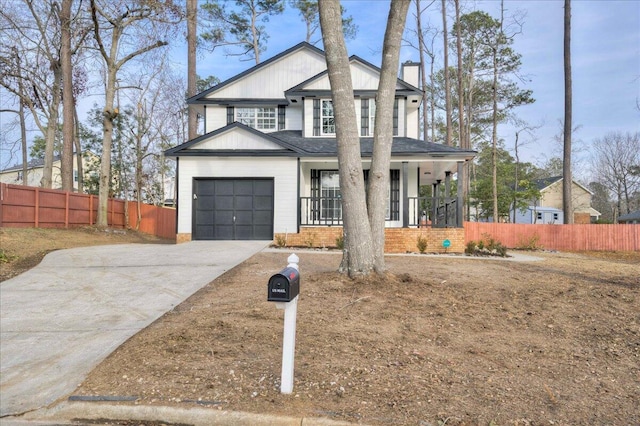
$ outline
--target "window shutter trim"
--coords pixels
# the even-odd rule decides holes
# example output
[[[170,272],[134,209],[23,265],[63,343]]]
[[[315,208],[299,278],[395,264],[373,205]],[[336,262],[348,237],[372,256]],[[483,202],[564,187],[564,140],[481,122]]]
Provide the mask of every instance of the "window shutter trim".
[[[320,113],[320,99],[313,99],[313,136],[320,136],[320,120],[321,122]]]
[[[228,106],[227,109],[227,124],[232,124],[235,120],[235,110],[233,106]]]

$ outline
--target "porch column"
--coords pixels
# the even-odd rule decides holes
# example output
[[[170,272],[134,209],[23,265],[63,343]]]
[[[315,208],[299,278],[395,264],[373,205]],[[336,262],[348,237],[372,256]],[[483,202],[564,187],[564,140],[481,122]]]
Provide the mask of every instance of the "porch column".
[[[301,223],[301,184],[300,186],[301,180],[301,165],[300,156],[297,159],[297,204],[296,208],[297,224],[297,228],[296,230],[298,234],[300,233]]]
[[[440,199],[439,198],[439,188],[441,181],[442,180],[438,180],[433,184],[432,203],[432,226],[434,226],[439,225],[437,219],[437,212]]]
[[[460,161],[457,164],[457,174],[458,178],[457,191],[456,214],[456,226],[459,228],[463,227],[463,203],[464,169],[464,162]]]
[[[445,197],[448,198],[450,197],[451,177],[451,173],[450,171],[446,171],[445,174]],[[446,200],[445,203],[447,202]]]
[[[408,186],[408,162],[402,162],[402,195],[403,199],[402,218],[402,227],[408,227],[409,221],[409,209]]]

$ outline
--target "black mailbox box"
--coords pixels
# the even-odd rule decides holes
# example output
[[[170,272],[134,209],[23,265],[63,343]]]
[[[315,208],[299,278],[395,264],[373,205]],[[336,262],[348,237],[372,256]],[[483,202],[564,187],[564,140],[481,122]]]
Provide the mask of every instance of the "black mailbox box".
[[[268,294],[267,301],[280,302],[289,302],[295,298],[299,293],[299,271],[291,267],[287,267],[279,273],[274,275],[269,279],[268,286]]]

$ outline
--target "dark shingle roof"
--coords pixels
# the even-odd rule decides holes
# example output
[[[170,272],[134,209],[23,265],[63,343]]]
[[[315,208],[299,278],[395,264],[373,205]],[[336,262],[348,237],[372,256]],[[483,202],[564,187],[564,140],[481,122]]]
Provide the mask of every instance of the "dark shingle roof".
[[[44,158],[36,158],[28,161],[27,166],[28,169],[32,169],[42,167],[44,166]],[[23,169],[22,163],[20,163],[9,167],[0,171],[1,172],[6,172],[19,171]],[[53,157],[53,162],[59,161],[61,158],[60,154]]]
[[[623,215],[619,216],[618,221],[625,221],[640,220],[640,210],[639,210]]]
[[[534,180],[533,182],[539,190],[541,190],[563,179],[563,177],[561,176],[553,176],[555,177],[551,177],[539,179]]]
[[[337,143],[336,138],[317,137],[311,138],[304,138],[301,131],[290,130],[271,133],[269,135],[299,149],[301,151],[310,155],[314,155],[337,156]],[[464,151],[456,148],[430,142],[404,137],[393,137],[392,154],[396,155],[429,154],[459,154],[465,152],[476,154],[472,151]],[[360,138],[361,148],[361,154],[365,156],[371,156],[373,149],[373,137]]]

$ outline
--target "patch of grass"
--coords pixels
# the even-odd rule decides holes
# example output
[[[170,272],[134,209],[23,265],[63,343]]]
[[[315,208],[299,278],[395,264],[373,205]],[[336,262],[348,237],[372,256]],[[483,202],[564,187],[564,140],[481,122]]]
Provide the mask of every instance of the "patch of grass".
[[[17,256],[7,253],[4,249],[0,249],[0,263],[8,263],[16,259],[18,257]]]

